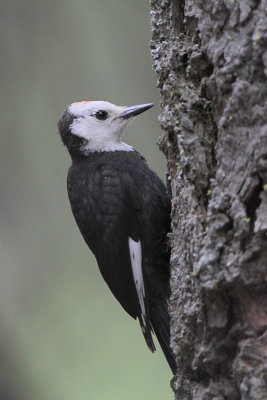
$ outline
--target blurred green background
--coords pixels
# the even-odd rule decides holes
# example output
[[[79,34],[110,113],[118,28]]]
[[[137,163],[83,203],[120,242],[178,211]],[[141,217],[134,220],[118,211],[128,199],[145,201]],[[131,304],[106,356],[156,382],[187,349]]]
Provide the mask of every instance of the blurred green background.
[[[94,259],[83,241],[72,216],[66,192],[66,175],[70,162],[69,155],[57,136],[57,120],[67,104],[80,100],[107,100],[119,105],[131,105],[154,101],[155,107],[135,120],[125,133],[124,140],[133,145],[144,154],[152,167],[164,178],[166,161],[156,146],[157,137],[161,134],[157,120],[159,94],[156,88],[156,78],[152,70],[149,46],[150,32],[148,0],[113,0],[108,1],[86,0],[2,0],[0,16],[1,66],[1,120],[0,175],[1,192],[0,257],[1,268],[0,291],[0,400],[27,400],[148,399],[159,400],[172,398],[169,382],[171,373],[160,349],[153,355],[147,348],[138,323],[129,317],[113,297],[101,277]]]

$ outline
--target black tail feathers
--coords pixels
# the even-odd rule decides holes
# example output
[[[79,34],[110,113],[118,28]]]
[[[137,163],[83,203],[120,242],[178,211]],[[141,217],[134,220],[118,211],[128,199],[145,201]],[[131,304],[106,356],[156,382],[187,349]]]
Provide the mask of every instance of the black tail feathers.
[[[155,307],[152,308],[150,317],[153,328],[166,359],[174,375],[177,371],[177,367],[174,355],[170,346],[170,318],[168,310],[167,303],[161,302]]]
[[[166,333],[163,332],[155,328],[154,327],[155,333],[156,335],[164,354],[167,361],[171,369],[173,374],[175,375],[177,371],[177,367],[175,359],[172,351],[170,347],[170,333],[167,337]]]

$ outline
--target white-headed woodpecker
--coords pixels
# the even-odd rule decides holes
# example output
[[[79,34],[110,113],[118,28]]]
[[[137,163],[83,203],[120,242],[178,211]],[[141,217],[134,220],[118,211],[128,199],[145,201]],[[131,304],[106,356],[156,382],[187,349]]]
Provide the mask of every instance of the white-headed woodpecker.
[[[74,217],[84,239],[95,256],[102,275],[110,289],[125,310],[134,318],[138,318],[148,347],[153,352],[155,348],[151,333],[155,332],[167,360],[173,372],[177,372],[173,354],[170,348],[170,319],[168,311],[169,285],[169,262],[170,254],[167,242],[167,234],[170,230],[170,203],[164,183],[149,166],[143,156],[132,147],[121,140],[123,130],[133,117],[151,108],[153,104],[145,104],[129,107],[117,106],[105,101],[83,101],[70,104],[62,115],[58,123],[58,130],[63,143],[67,148],[72,159],[72,164],[68,172],[67,186],[70,203]]]

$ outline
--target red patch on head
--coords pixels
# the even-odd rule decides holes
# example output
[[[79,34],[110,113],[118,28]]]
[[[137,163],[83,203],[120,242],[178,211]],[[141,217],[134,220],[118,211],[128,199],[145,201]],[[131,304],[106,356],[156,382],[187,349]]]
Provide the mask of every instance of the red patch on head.
[[[89,100],[85,101],[76,102],[76,104],[80,104],[83,103],[81,104],[85,103],[89,103],[91,101]]]

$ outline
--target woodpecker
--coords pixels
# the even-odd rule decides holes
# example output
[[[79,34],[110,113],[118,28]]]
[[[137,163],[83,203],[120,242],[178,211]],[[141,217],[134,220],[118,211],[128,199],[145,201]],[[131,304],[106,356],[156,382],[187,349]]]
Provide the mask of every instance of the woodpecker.
[[[63,143],[67,148],[72,160],[67,179],[67,189],[73,215],[84,240],[96,258],[101,274],[115,297],[130,316],[138,319],[146,342],[151,352],[156,351],[151,332],[156,334],[158,340],[173,373],[176,373],[176,365],[170,345],[170,319],[168,311],[169,285],[169,264],[170,254],[167,242],[167,234],[170,230],[170,202],[164,183],[148,165],[144,157],[131,146],[122,141],[122,131],[134,117],[151,108],[153,103],[139,105],[128,107],[114,105],[106,101],[83,101],[70,104],[59,118],[58,131]]]

